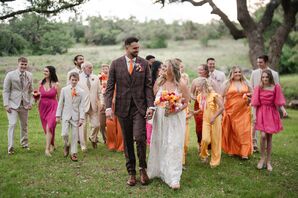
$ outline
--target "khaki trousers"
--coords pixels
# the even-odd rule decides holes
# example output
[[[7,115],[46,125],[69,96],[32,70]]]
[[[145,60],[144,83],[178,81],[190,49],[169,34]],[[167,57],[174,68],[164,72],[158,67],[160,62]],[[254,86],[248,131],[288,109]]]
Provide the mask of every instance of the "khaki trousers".
[[[70,151],[71,154],[77,153],[78,135],[78,122],[80,121],[75,121],[71,119],[72,120],[62,120],[62,137],[64,141],[64,146],[71,146]],[[71,131],[71,144],[69,141],[69,131]]]
[[[28,147],[28,110],[26,109],[22,106],[21,106],[17,109],[11,109],[11,113],[7,113],[8,121],[9,122],[8,129],[8,151],[10,151],[14,146],[14,134],[15,128],[17,124],[18,118],[20,119],[20,143],[22,146],[23,147]]]
[[[85,120],[82,126],[80,127],[79,128],[79,139],[81,147],[81,149],[85,149],[87,148],[87,144],[88,128],[88,123],[90,122],[91,129],[89,134],[89,139],[93,142],[98,142],[98,134],[100,125],[99,124],[99,117],[98,112],[95,112],[90,108],[88,112],[85,113]]]

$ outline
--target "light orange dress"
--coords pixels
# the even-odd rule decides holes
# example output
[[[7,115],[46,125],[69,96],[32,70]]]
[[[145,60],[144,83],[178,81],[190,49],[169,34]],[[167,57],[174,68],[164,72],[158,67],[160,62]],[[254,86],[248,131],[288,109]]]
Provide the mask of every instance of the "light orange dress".
[[[106,135],[106,144],[109,150],[115,150],[120,152],[124,151],[124,145],[122,133],[121,127],[117,117],[114,115],[112,120],[107,118],[106,119],[107,134]],[[113,112],[115,108],[115,104],[113,102],[112,107]],[[116,92],[117,91],[113,92],[116,93]],[[115,93],[114,96],[115,98]]]
[[[183,156],[182,165],[185,165],[186,163],[186,157],[188,149],[189,141],[189,119],[186,119],[186,124],[185,133],[184,148]],[[185,110],[186,114],[186,116],[189,112],[189,108],[188,106]]]
[[[199,104],[200,109],[204,111],[203,116],[202,136],[201,145],[201,149],[200,156],[202,160],[206,160],[208,158],[209,154],[208,149],[208,145],[211,144],[211,156],[210,165],[211,167],[215,167],[219,165],[220,164],[221,156],[222,129],[221,124],[221,116],[218,116],[215,120],[213,124],[210,124],[210,121],[218,109],[218,104],[217,106],[216,98],[220,98],[220,97],[217,93],[213,92],[212,92],[207,95],[206,100],[202,100],[201,95],[200,93],[197,97],[197,100]],[[203,101],[206,105],[200,105]]]
[[[108,119],[106,120],[107,130],[106,139],[107,137],[106,143],[109,150],[113,150],[120,151],[120,152],[124,151],[124,145],[123,140],[121,127],[119,122],[116,116],[114,116],[112,120]]]
[[[243,83],[242,85],[242,89],[238,91],[234,84],[232,82],[227,91],[225,98],[225,102],[224,107],[225,109],[223,117],[222,128],[222,148],[225,153],[232,155],[237,155],[243,157],[247,157],[252,154],[253,150],[252,143],[251,120],[251,109],[247,102],[245,94],[249,93],[249,89],[247,85]]]

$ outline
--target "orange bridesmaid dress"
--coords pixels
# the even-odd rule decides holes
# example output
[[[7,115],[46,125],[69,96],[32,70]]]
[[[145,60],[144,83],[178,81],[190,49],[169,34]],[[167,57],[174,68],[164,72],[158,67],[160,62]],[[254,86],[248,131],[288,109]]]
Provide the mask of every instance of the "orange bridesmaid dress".
[[[107,129],[106,140],[106,144],[109,150],[113,150],[121,152],[125,151],[124,150],[124,145],[122,133],[121,127],[117,117],[114,114],[113,119],[106,118],[106,125]],[[114,101],[112,105],[112,109],[114,112],[115,106]],[[115,98],[115,93],[114,96]]]
[[[249,93],[249,89],[246,84],[242,83],[242,89],[238,91],[232,82],[228,89],[225,97],[224,112],[222,126],[222,148],[224,152],[230,155],[237,155],[245,158],[252,154],[253,150],[252,143],[251,118],[251,108],[247,103],[247,99],[245,96],[245,94]]]

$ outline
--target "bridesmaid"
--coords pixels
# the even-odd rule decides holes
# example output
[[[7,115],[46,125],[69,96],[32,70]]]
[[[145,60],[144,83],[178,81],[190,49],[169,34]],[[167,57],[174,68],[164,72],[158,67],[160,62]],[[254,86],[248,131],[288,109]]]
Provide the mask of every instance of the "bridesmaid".
[[[152,85],[154,86],[155,83],[158,78],[159,78],[163,64],[162,62],[158,61],[154,61],[152,64],[151,68],[152,80]],[[146,121],[146,129],[147,141],[147,145],[150,145],[152,130],[152,119]]]
[[[209,76],[209,70],[207,65],[206,64],[202,64],[198,66],[198,75],[199,77],[193,80],[191,86],[191,98],[195,101],[194,104],[194,111],[189,113],[192,114],[193,114],[195,122],[197,139],[198,145],[197,144],[198,154],[200,153],[200,149],[202,137],[202,133],[203,115],[203,111],[200,111],[199,108],[199,104],[197,100],[197,97],[199,93],[198,88],[198,83],[201,78],[206,78],[209,84],[213,87],[215,86],[215,84]],[[211,148],[209,144],[209,149]]]
[[[222,147],[223,151],[229,155],[238,155],[243,159],[247,159],[251,155],[253,150],[252,143],[251,120],[251,112],[248,99],[251,93],[251,89],[248,82],[243,75],[241,70],[239,66],[234,66],[231,70],[229,75],[229,79],[225,83],[223,87],[223,93],[222,95],[225,100],[224,105],[225,110],[223,115],[222,130]]]
[[[202,161],[206,163],[208,162],[208,158],[209,154],[208,149],[208,145],[211,144],[211,157],[210,164],[211,168],[217,167],[220,163],[221,155],[221,141],[222,134],[221,119],[221,115],[224,109],[223,106],[221,96],[215,92],[209,84],[207,78],[201,78],[198,82],[198,91],[201,93],[197,96],[197,100],[199,104],[199,110],[203,112],[203,125],[201,147],[200,156]]]
[[[285,99],[281,89],[280,85],[274,83],[274,79],[271,70],[263,70],[261,76],[261,84],[254,89],[252,99],[252,105],[255,109],[254,113],[255,129],[261,131],[261,158],[257,165],[257,169],[262,169],[264,165],[265,161],[265,148],[267,151],[266,166],[268,171],[272,171],[271,159],[272,143],[272,135],[280,132],[283,128],[278,109],[282,111],[284,117],[286,117],[287,113],[284,107],[285,103]]]
[[[46,136],[46,140],[45,153],[46,156],[50,156],[54,149],[55,130],[56,126],[56,113],[58,102],[58,93],[59,91],[58,78],[56,74],[56,70],[55,67],[51,66],[46,66],[44,69],[44,78],[41,82],[39,87],[40,99],[38,107],[41,121],[44,132]]]

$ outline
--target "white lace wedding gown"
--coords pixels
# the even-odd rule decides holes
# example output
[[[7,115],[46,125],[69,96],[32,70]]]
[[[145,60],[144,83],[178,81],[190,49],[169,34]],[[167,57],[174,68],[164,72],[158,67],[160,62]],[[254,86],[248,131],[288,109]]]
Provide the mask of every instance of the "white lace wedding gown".
[[[183,149],[185,133],[186,121],[186,114],[184,110],[178,113],[169,115],[167,118],[165,115],[165,111],[162,107],[157,107],[155,114],[153,118],[152,131],[151,141],[148,162],[148,167],[147,171],[149,178],[159,177],[166,183],[170,186],[180,183],[180,178],[182,173],[182,169]],[[162,88],[160,88],[155,98],[160,98],[162,92]],[[179,94],[178,91],[175,91],[176,94]]]

